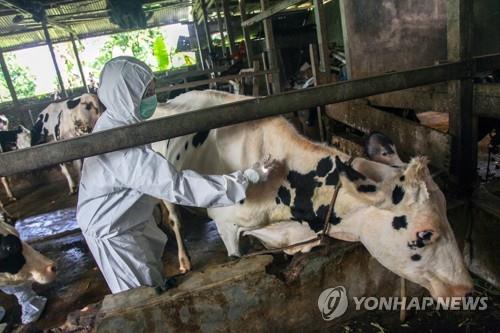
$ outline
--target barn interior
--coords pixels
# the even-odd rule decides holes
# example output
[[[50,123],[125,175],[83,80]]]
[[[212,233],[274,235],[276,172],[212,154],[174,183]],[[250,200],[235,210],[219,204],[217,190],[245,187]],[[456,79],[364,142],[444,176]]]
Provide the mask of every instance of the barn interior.
[[[126,2],[113,0],[0,0],[0,64],[6,98],[0,98],[0,114],[8,118],[10,130],[20,125],[32,130],[43,110],[52,103],[97,93],[99,78],[91,71],[83,50],[87,39],[115,36],[165,27],[166,36],[174,24],[184,28],[167,55],[170,65],[155,71],[157,99],[162,103],[191,90],[215,89],[256,98],[219,108],[217,117],[209,107],[194,115],[183,114],[172,120],[159,118],[137,126],[71,138],[64,138],[0,154],[0,176],[6,177],[16,201],[1,187],[0,200],[22,240],[58,264],[57,280],[47,285],[34,284],[34,290],[49,300],[39,320],[25,325],[21,324],[21,309],[14,296],[0,293],[0,304],[7,311],[0,323],[2,332],[219,332],[248,331],[419,332],[423,331],[494,332],[500,328],[500,263],[497,238],[500,233],[500,51],[500,4],[494,0],[385,0],[380,2],[335,0],[139,0]],[[161,228],[170,238],[162,255],[166,276],[175,277],[176,286],[164,292],[146,286],[112,295],[90,252],[76,220],[77,194],[68,194],[68,183],[58,164],[109,152],[252,120],[283,115],[304,137],[333,147],[351,156],[365,156],[364,142],[369,133],[382,132],[393,141],[403,162],[418,154],[429,157],[432,176],[446,196],[448,218],[473,281],[475,297],[487,297],[487,309],[451,311],[433,309],[398,311],[356,309],[351,302],[344,315],[327,322],[318,308],[318,298],[324,289],[343,286],[350,296],[367,297],[398,296],[430,296],[424,288],[397,275],[378,262],[360,243],[327,238],[325,246],[291,256],[279,252],[230,259],[213,220],[182,209],[184,239],[194,268],[183,275],[178,269],[176,238],[169,228]],[[12,62],[12,53],[42,47],[50,62],[54,91],[28,96],[18,85],[22,70]],[[265,249],[251,237],[243,237],[241,246],[247,254]],[[161,54],[150,39],[148,54],[160,63]],[[72,178],[78,181],[78,166],[68,165]],[[181,65],[173,65],[175,53],[185,60]],[[164,221],[158,209],[154,214],[160,226]],[[44,66],[34,53],[30,62]],[[117,55],[115,50],[106,55],[108,60]],[[71,62],[60,54],[70,52]],[[133,57],[142,56],[131,47]],[[70,74],[67,63],[74,64]]]

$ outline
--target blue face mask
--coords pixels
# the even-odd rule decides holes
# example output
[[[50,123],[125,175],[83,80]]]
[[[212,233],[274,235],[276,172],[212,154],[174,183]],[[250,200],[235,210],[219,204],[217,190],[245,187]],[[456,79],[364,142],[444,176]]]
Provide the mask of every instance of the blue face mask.
[[[156,95],[152,95],[152,96],[145,98],[141,101],[139,113],[141,119],[146,120],[144,119],[149,119],[154,113],[158,103],[157,101],[157,97]]]

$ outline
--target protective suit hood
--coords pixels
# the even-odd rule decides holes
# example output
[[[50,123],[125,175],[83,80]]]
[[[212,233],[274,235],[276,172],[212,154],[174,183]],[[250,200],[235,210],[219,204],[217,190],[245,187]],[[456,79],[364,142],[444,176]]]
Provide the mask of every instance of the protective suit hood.
[[[105,65],[101,73],[100,80],[100,86],[98,90],[98,96],[100,100],[106,107],[106,111],[104,115],[111,120],[115,126],[126,125],[140,122],[139,110],[142,97],[148,85],[154,77],[150,68],[143,62],[132,57],[125,56],[121,56],[108,61]]]

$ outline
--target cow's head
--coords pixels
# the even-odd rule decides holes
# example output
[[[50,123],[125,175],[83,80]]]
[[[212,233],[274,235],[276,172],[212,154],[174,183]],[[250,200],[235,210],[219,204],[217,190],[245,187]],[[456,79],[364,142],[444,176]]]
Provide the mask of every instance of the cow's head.
[[[416,157],[406,167],[396,168],[384,166],[392,172],[385,172],[386,178],[374,181],[367,177],[352,177],[353,168],[336,159],[345,198],[357,202],[350,211],[346,212],[339,224],[331,225],[329,234],[333,237],[350,241],[361,241],[370,253],[383,265],[395,273],[428,289],[433,297],[465,296],[473,290],[471,279],[447,218],[445,197],[430,176],[426,158]],[[382,165],[365,159],[366,163],[372,163],[374,169]],[[364,169],[370,168],[364,164]]]
[[[102,112],[99,101],[96,95],[92,94],[84,94],[79,97],[75,99],[69,100],[66,103],[71,115],[71,120],[77,135],[81,135],[90,133]]]
[[[8,119],[5,115],[1,114],[0,115],[0,131],[5,131],[9,129],[9,121]]]
[[[17,137],[16,144],[16,148],[19,149],[23,149],[31,147],[31,143],[32,139],[31,131],[27,129],[23,126],[19,125],[17,132],[18,132]]]
[[[381,133],[377,132],[372,132],[367,138],[365,142],[365,153],[370,160],[376,161],[387,165],[396,166],[403,166],[404,164],[401,160],[397,152],[397,150],[392,140],[385,135]]]
[[[44,284],[52,282],[56,276],[56,267],[55,263],[38,252],[24,242],[20,240],[18,233],[13,227],[3,222],[0,222],[0,285],[12,285],[19,284],[26,281],[34,281],[38,283]]]

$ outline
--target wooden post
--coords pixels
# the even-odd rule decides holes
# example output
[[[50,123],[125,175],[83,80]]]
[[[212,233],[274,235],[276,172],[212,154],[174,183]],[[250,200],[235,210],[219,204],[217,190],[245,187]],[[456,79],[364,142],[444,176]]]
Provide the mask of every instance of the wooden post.
[[[267,71],[269,69],[268,62],[268,58],[265,51],[262,53],[262,57],[263,67],[264,71]],[[269,79],[269,77],[266,73],[265,78],[265,82],[267,94],[268,96],[271,95],[271,87]]]
[[[4,77],[13,102],[16,106],[18,104],[18,100],[16,92],[12,81],[10,75],[5,59],[3,55],[3,52],[0,52],[0,64],[2,71]]]
[[[265,38],[266,48],[269,58],[269,68],[272,70],[279,70],[277,51],[272,23],[272,18],[268,18],[263,21],[264,27]],[[280,74],[278,73],[272,73],[272,80],[273,94],[281,93]],[[266,10],[269,6],[269,0],[260,0],[261,6],[261,11]]]
[[[459,186],[462,195],[469,197],[472,193],[477,177],[477,118],[473,112],[473,81],[472,76],[468,78],[449,82],[448,91],[453,106],[450,113],[450,118],[449,131],[453,138],[452,145],[452,153],[451,172]],[[447,0],[447,29],[448,61],[471,61],[472,53],[472,38],[473,12],[472,0]],[[473,68],[472,62],[469,69],[472,75]]]
[[[82,65],[80,59],[76,43],[73,35],[71,35],[71,40],[75,56],[80,73],[83,84],[88,94],[90,91],[90,90],[87,84],[84,73]]]
[[[200,34],[199,27],[197,21],[196,13],[193,10],[193,23],[195,34],[196,39],[198,47],[198,52],[201,65],[201,69],[204,70],[206,69],[205,58],[203,52],[202,45],[200,41]]]
[[[46,40],[52,59],[58,80],[59,85],[62,92],[65,97],[69,97],[64,87],[63,81],[59,67],[57,63],[56,57],[55,54],[48,30],[47,26],[47,22],[44,20],[42,23],[42,25]]]
[[[231,14],[229,6],[229,1],[227,0],[220,0],[222,1],[222,5],[224,17],[226,31],[228,39],[229,47],[229,51],[230,55],[236,53],[237,51],[236,44],[235,46],[234,33],[231,24]]]
[[[253,52],[252,43],[248,29],[242,26],[242,30],[246,49],[246,55],[248,66],[249,67],[253,66],[252,65],[253,57]],[[241,22],[245,21],[247,19],[246,8],[246,0],[240,0],[239,3],[240,14]]]
[[[317,37],[318,41],[319,59],[319,69],[323,74],[326,79],[321,81],[319,84],[329,82],[331,77],[330,72],[331,72],[330,65],[330,54],[328,46],[328,42],[326,24],[324,11],[323,0],[313,0],[314,8],[314,12],[316,28]]]
[[[206,38],[209,55],[209,59],[210,65],[213,69],[214,65],[214,60],[213,58],[214,54],[214,50],[211,37],[208,21],[208,17],[206,1],[204,0],[200,0],[200,5],[201,5],[205,31]]]
[[[225,44],[225,37],[224,33],[223,24],[220,12],[220,4],[218,1],[215,3],[216,9],[216,14],[217,18],[218,28],[220,34],[221,40],[221,47],[223,59],[227,57],[227,50]]]
[[[312,74],[315,79],[314,85],[316,86],[320,84],[319,82],[321,76],[319,72],[319,68],[317,59],[318,55],[318,47],[314,44],[310,44],[309,49],[311,64]],[[316,107],[318,127],[319,131],[320,141],[324,142],[326,138],[325,137],[322,115],[324,111],[324,105]]]
[[[259,77],[253,76],[252,79],[252,96],[257,97],[260,95],[260,81],[261,81]],[[254,60],[256,61],[253,61],[253,67],[254,73],[256,73],[260,71],[260,63],[258,60]],[[246,78],[242,78],[243,83],[245,79]]]

